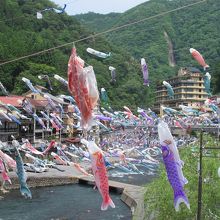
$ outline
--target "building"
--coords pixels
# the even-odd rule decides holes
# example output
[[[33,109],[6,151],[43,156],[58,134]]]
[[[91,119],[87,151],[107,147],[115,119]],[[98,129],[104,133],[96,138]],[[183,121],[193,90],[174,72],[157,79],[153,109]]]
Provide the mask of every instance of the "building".
[[[6,142],[11,140],[11,135],[15,136],[17,140],[21,140],[21,138],[26,138],[32,142],[36,142],[36,140],[53,138],[56,137],[60,139],[67,136],[71,137],[78,133],[77,125],[79,119],[74,116],[74,109],[72,105],[66,100],[61,99],[63,98],[56,97],[48,93],[46,88],[37,85],[36,87],[40,92],[40,94],[33,93],[31,90],[20,96],[13,95],[9,96],[0,96],[0,141]],[[42,127],[34,118],[22,109],[21,103],[24,99],[28,100],[33,108],[33,112],[37,114],[44,122],[46,129],[43,129]],[[42,116],[43,115],[39,112],[42,111],[48,116],[50,116],[50,113],[56,114],[58,116],[62,119],[62,124],[63,128],[58,132],[54,131],[57,129],[51,129],[53,128],[50,121]],[[8,113],[16,113],[7,108],[7,103],[15,107],[20,110],[22,114],[28,117],[28,119],[21,119],[19,116],[18,118],[21,124],[17,124],[17,123],[8,119],[7,118]],[[51,102],[46,99],[43,95],[45,94],[50,98]],[[4,118],[4,112],[7,115]],[[50,103],[53,102],[53,107]]]
[[[45,109],[47,109],[48,104],[47,100],[36,100],[22,96],[17,96],[14,95],[10,96],[0,96],[0,110],[7,114],[11,112],[7,109],[7,104],[9,104],[15,107],[19,110],[20,110],[21,114],[27,116],[27,119],[21,119],[19,116],[18,118],[21,123],[20,125],[13,121],[10,121],[6,118],[1,115],[0,116],[0,122],[1,120],[0,129],[0,140],[3,141],[10,141],[11,139],[11,135],[15,136],[17,140],[21,140],[21,138],[26,138],[32,141],[34,136],[34,138],[42,137],[46,131],[44,131],[38,123],[36,123],[34,119],[24,111],[20,103],[20,101],[22,101],[27,98],[33,107],[34,111],[39,115],[39,111],[41,110],[45,111]],[[15,114],[15,110],[10,113]]]
[[[34,93],[30,90],[28,91],[27,92],[23,94],[23,96],[34,100],[39,100],[37,101],[41,100],[45,100],[45,99],[42,94],[36,93]],[[36,85],[35,88],[41,92],[44,93],[48,93],[48,89],[42,86]]]
[[[10,140],[11,140],[11,135],[15,136],[16,138],[22,131],[22,127],[14,122],[6,119],[1,115],[0,118],[1,123],[0,124],[0,140],[4,142],[4,141],[6,142]],[[22,111],[22,108],[20,104],[19,105],[19,100],[23,101],[22,100],[25,98],[22,96],[17,96],[13,95],[15,96],[0,96],[0,110],[6,113],[7,113],[7,104],[13,105],[15,107],[21,111]],[[29,120],[22,120],[22,123],[27,124],[29,124]]]
[[[177,76],[174,77],[170,79],[166,80],[173,88],[174,92],[174,99],[170,99],[167,93],[167,89],[166,88],[162,83],[158,84],[156,92],[156,97],[155,101],[154,110],[156,113],[160,113],[161,107],[161,105],[172,108],[178,110],[180,109],[178,105],[183,105],[191,107],[196,109],[200,108],[200,107],[208,97],[208,95],[205,91],[203,77],[202,73],[198,69],[190,67],[188,68],[181,68],[178,72]]]

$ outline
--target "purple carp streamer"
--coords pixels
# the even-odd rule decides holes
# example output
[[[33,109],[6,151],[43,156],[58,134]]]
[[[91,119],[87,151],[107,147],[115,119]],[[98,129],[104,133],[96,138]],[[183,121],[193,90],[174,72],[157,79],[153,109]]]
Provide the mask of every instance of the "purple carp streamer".
[[[173,190],[174,194],[174,206],[176,211],[179,211],[179,206],[182,202],[183,203],[187,206],[188,209],[190,209],[190,205],[187,197],[184,191],[184,185],[188,182],[184,176],[183,175],[182,169],[183,163],[180,159],[179,153],[174,141],[174,140],[168,126],[165,122],[161,121],[158,125],[158,132],[163,158],[164,163],[166,170],[168,179]]]
[[[44,98],[47,100],[50,107],[53,111],[57,111],[57,106],[54,102],[49,96],[50,95],[44,94]]]
[[[43,129],[46,129],[46,127],[42,119],[38,117],[38,116],[34,111],[33,107],[29,101],[29,100],[25,98],[26,99],[20,100],[19,101],[19,102],[24,110],[31,116],[41,125]]]
[[[111,81],[109,82],[114,83],[116,82],[116,68],[115,68],[111,66],[109,66],[109,70],[111,71]]]
[[[145,85],[149,86],[149,81],[148,77],[149,79],[148,67],[144,58],[142,58],[141,61],[141,66],[143,75],[143,79],[144,81],[143,85]]]

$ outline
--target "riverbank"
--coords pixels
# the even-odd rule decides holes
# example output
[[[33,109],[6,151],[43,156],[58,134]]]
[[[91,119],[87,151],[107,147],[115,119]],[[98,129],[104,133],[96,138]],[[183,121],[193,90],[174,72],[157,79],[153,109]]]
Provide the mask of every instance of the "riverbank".
[[[130,209],[125,203],[121,201],[120,196],[118,193],[111,192],[110,195],[116,207],[115,209],[110,208],[106,211],[101,211],[101,207],[102,199],[100,195],[97,190],[94,190],[92,186],[85,185],[79,184],[72,184],[70,185],[43,187],[31,188],[33,198],[30,200],[25,200],[21,195],[18,189],[16,190],[12,190],[8,193],[4,195],[4,198],[0,202],[0,219],[3,220],[73,220],[132,220],[132,214]]]
[[[78,179],[81,175],[76,172],[72,167],[68,166],[64,166],[60,165],[59,168],[60,169],[64,171],[62,172],[53,168],[49,168],[48,172],[36,173],[30,172],[26,172],[27,176],[27,183],[30,188],[35,187],[54,186],[65,185],[69,184],[73,184],[78,182]],[[19,188],[19,184],[17,174],[14,172],[10,172],[9,175],[12,182],[12,185],[11,185],[7,183],[6,187],[4,187],[8,190],[13,189],[17,189]]]
[[[174,206],[174,195],[173,190],[167,178],[167,173],[163,163],[158,171],[160,174],[154,181],[146,186],[145,203],[146,220],[156,220],[161,219],[166,220],[181,219],[197,219],[199,197],[198,196],[198,159],[200,156],[200,144],[198,141],[197,143],[180,148],[179,151],[180,157],[184,164],[182,171],[184,176],[189,182],[184,186],[184,190],[190,205],[190,211],[184,203],[180,204],[180,211],[176,213]],[[219,206],[220,196],[219,185],[220,179],[218,175],[218,170],[220,166],[219,155],[219,143],[211,135],[204,133],[203,137],[202,170],[202,181],[201,200],[202,204],[201,215],[201,219],[220,219],[220,211]]]
[[[76,184],[76,183],[83,184],[94,184],[94,178],[79,174],[76,170],[69,166],[65,166],[59,165],[59,169],[64,171],[62,172],[53,168],[49,168],[48,172],[40,173],[35,173],[27,172],[27,183],[30,188],[35,187],[57,186],[61,185]],[[109,180],[109,184],[110,190],[116,191],[121,194],[121,200],[130,207],[134,220],[140,220],[144,219],[144,187],[113,181]],[[7,184],[6,187],[7,190],[14,189],[19,189],[19,185],[17,176],[15,172],[10,172],[9,175],[12,181],[12,185]],[[0,196],[2,196],[2,192],[0,192]]]

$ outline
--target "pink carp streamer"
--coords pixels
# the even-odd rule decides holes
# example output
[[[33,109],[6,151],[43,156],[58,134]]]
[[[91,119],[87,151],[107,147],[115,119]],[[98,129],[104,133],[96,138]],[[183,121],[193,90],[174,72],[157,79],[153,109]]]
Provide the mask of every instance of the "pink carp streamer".
[[[192,48],[190,48],[190,52],[195,60],[204,68],[204,70],[210,66],[205,62],[205,61],[203,57],[196,49]]]
[[[51,152],[51,156],[53,156],[53,157],[59,164],[66,165],[68,164],[67,161],[63,160],[60,156],[53,152]]]
[[[52,140],[49,145],[43,152],[44,156],[45,155],[50,151],[50,149],[54,147],[56,143],[54,140]]]
[[[0,157],[0,172],[2,176],[3,181],[5,182],[8,181],[11,185],[12,183],[7,173],[7,171],[4,163],[2,159]]]
[[[7,165],[9,167],[13,169],[16,168],[16,161],[10,157],[10,156],[5,153],[3,153],[0,149],[0,156],[4,161]]]
[[[102,205],[101,206],[101,210],[107,210],[109,205],[110,206],[113,208],[115,208],[115,206],[109,194],[109,188],[108,177],[104,159],[103,153],[101,149],[92,141],[89,141],[89,142],[84,139],[80,141],[85,144],[87,147],[89,151],[91,157],[93,174],[94,174],[95,180],[96,185],[103,199]]]
[[[33,147],[29,141],[29,140],[26,139],[24,145],[23,143],[22,148],[25,148],[32,152],[34,154],[38,155],[42,155],[43,157],[43,153],[39,151],[35,148]]]
[[[83,169],[81,165],[80,167],[80,164],[72,162],[68,162],[68,164],[76,169],[81,173],[87,176],[91,176],[84,168]]]
[[[76,101],[76,103],[81,113],[81,122],[82,126],[84,129],[88,129],[91,127],[92,121],[92,112],[97,103],[98,99],[99,99],[96,80],[92,67],[88,67],[84,69],[84,62],[81,58],[76,55],[76,50],[74,47],[68,63],[68,88],[70,92],[74,97]]]

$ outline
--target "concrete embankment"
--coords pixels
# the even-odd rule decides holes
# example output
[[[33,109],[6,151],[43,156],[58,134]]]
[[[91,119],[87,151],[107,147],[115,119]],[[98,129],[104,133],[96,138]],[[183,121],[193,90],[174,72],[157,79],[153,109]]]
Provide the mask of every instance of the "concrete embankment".
[[[50,169],[46,172],[40,173],[27,172],[27,183],[29,187],[35,187],[50,186],[63,185],[77,183],[78,181],[78,177],[80,177],[72,167],[66,166],[58,166],[63,172],[60,171],[55,169],[49,168]],[[6,189],[17,189],[19,188],[19,184],[17,174],[14,172],[10,172],[9,175],[13,184],[12,185],[8,184],[6,185]]]
[[[133,220],[143,220],[145,219],[145,215],[144,200],[145,188],[140,186],[133,185],[119,182],[109,180],[109,186],[110,190],[112,189],[122,193],[121,198],[121,200],[127,204],[131,209],[133,217]],[[85,177],[85,176],[79,178],[79,183],[88,184],[94,184],[94,178],[92,177]]]
[[[35,187],[54,186],[70,184],[78,183],[81,184],[94,184],[94,177],[89,177],[79,174],[76,170],[71,167],[67,166],[57,166],[64,172],[54,169],[50,168],[49,171],[42,173],[35,173],[27,172],[27,183],[29,187]],[[110,190],[116,191],[121,194],[121,200],[128,205],[131,209],[133,216],[133,220],[144,220],[144,196],[145,188],[139,186],[127,184],[109,180],[109,184]],[[17,176],[15,172],[10,172],[9,175],[12,181],[12,185],[7,184],[6,189],[19,189],[19,184]]]

